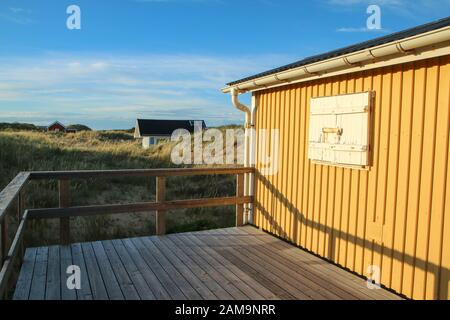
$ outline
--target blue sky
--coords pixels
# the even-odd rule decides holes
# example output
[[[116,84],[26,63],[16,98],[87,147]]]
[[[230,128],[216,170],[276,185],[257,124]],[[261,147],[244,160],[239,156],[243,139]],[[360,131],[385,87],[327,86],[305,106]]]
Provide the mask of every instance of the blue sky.
[[[232,108],[228,97],[219,91],[227,82],[312,55],[418,25],[450,15],[450,0],[320,0],[314,1],[246,0],[40,0],[0,0],[0,122],[27,122],[43,125],[56,120],[66,123],[83,123],[97,129],[131,128],[136,117],[170,119],[206,119],[208,126],[242,122],[243,115]],[[372,32],[365,29],[367,17],[366,9],[369,4],[379,4],[382,10],[382,30]],[[81,8],[81,30],[68,30],[66,8],[73,3]]]

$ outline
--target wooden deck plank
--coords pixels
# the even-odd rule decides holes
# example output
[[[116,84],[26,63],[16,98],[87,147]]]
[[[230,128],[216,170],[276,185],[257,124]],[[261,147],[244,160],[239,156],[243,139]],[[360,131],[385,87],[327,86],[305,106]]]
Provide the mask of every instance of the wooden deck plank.
[[[254,300],[269,299],[402,299],[386,290],[369,290],[364,280],[324,260],[253,227],[241,227],[177,234],[77,244],[26,249],[25,255],[13,298],[19,300],[31,299],[36,300],[49,299],[54,300],[91,299],[102,300],[115,299],[120,300],[183,299],[250,299]],[[68,276],[66,269],[72,264],[81,267],[81,290],[68,290],[66,283]]]
[[[77,300],[93,300],[93,295],[91,289],[91,285],[89,280],[88,273],[83,253],[82,248],[80,244],[72,244],[70,247],[73,264],[80,268],[81,281],[81,289],[75,291]],[[62,284],[63,287],[66,284]]]
[[[46,283],[47,271],[48,253],[49,247],[41,247],[37,249],[37,253],[33,275],[32,279],[32,283],[29,298],[31,300],[45,300]]]
[[[37,248],[28,248],[25,252],[23,262],[16,286],[14,291],[13,300],[26,300],[29,298],[34,270],[37,253]]]
[[[342,285],[356,294],[357,291],[368,299],[402,299],[396,295],[385,290],[369,290],[366,286],[366,282],[359,277],[333,264],[326,261],[290,244],[275,238],[277,241],[271,236],[262,231],[251,226],[247,226],[239,229],[239,232],[244,232],[255,235],[255,239],[265,244],[269,243],[272,245],[265,247],[289,259],[295,263],[301,263],[304,267],[308,267],[316,270],[320,270],[321,274],[324,279],[334,279],[339,281]]]
[[[192,271],[189,265],[189,261],[182,253],[176,254],[173,253],[166,244],[168,242],[165,237],[150,237],[149,239],[154,245],[170,262],[176,268],[201,296],[203,300],[204,299],[211,300],[215,300],[219,297],[212,292],[207,284],[211,284],[211,282],[214,282],[210,277],[199,268],[196,268],[196,271]]]
[[[117,279],[110,262],[103,247],[101,242],[97,241],[92,243],[93,250],[98,263],[99,269],[101,273],[108,296],[110,300],[123,300],[124,296],[120,287]]]
[[[199,256],[195,256],[195,260],[188,255],[189,248],[184,246],[177,246],[172,238],[166,237],[164,243],[170,251],[171,250],[172,254],[178,256],[194,274],[196,274],[215,295],[221,300],[229,300],[233,299],[234,295],[230,293],[221,286],[228,281],[223,277],[213,268],[205,261]],[[232,285],[232,293],[241,292]],[[240,297],[246,297],[241,293]]]
[[[137,249],[148,265],[155,274],[157,278],[162,284],[167,292],[168,292],[171,299],[180,300],[186,299],[186,297],[183,293],[178,287],[174,281],[179,280],[171,274],[168,274],[152,254],[150,250],[148,250],[138,238],[132,238],[134,239],[129,239]]]
[[[194,244],[193,249],[197,249],[201,248],[207,252],[207,254],[213,256],[220,264],[215,266],[220,269],[222,264],[225,268],[234,271],[229,276],[236,275],[244,285],[242,289],[246,295],[248,295],[250,299],[280,299],[280,297],[274,292],[256,280],[258,275],[251,272],[237,265],[231,260],[229,256],[223,256],[202,241],[201,236],[187,233],[178,235],[188,241],[190,241]]]
[[[229,258],[234,263],[239,265],[244,270],[249,270],[259,282],[272,291],[275,291],[278,296],[283,299],[292,299],[311,300],[312,298],[305,292],[295,286],[278,274],[266,268],[268,264],[261,264],[253,262],[249,257],[242,254],[242,248],[236,251],[237,246],[229,247],[222,246],[226,238],[220,238],[220,234],[218,234],[213,230],[210,234],[199,235],[204,241],[215,245],[218,253]]]
[[[335,274],[335,270],[324,269],[323,266],[329,264],[329,263],[306,252],[298,248],[292,246],[288,244],[289,248],[294,248],[296,256],[292,257],[288,254],[286,254],[286,247],[282,246],[283,241],[275,240],[266,237],[265,233],[259,231],[255,234],[251,233],[252,238],[248,239],[250,241],[255,241],[262,245],[262,250],[268,251],[268,254],[285,259],[285,262],[290,265],[296,265],[300,267],[295,270],[301,275],[305,275],[313,279],[316,278],[320,281],[326,284],[328,282],[331,286],[332,289],[334,284],[343,288],[340,289],[350,293],[358,298],[367,299],[369,296],[356,292],[354,287],[347,288],[345,285],[347,281],[344,281],[339,274]],[[239,229],[237,232],[241,233],[244,230]],[[338,267],[332,266],[335,268],[340,269]]]
[[[172,299],[170,294],[167,291],[161,281],[150,266],[147,263],[144,258],[139,252],[130,239],[126,239],[122,240],[115,240],[113,241],[121,242],[126,251],[126,253],[121,250],[119,243],[115,243],[116,248],[119,250],[125,259],[127,254],[129,255],[148,285],[156,299],[163,300],[168,300]]]
[[[244,228],[238,232],[248,232],[254,235],[254,239],[266,245],[267,249],[289,259],[294,263],[301,264],[306,268],[310,268],[313,270],[320,271],[321,276],[327,279],[335,279],[345,286],[347,288],[353,292],[359,292],[367,298],[373,298],[373,295],[360,291],[364,289],[368,290],[362,286],[363,281],[357,277],[338,267],[302,250],[282,241],[276,241],[270,238],[262,231],[252,227],[250,228]],[[354,283],[355,277],[360,283]],[[349,278],[346,277],[348,273]]]
[[[269,272],[271,272],[294,286],[313,299],[318,299],[322,300],[327,299],[338,300],[343,298],[329,290],[329,288],[324,287],[312,281],[305,276],[300,276],[292,269],[283,264],[283,260],[266,254],[262,252],[263,246],[248,242],[249,236],[241,237],[224,230],[218,230],[218,232],[241,248],[237,251],[245,257],[254,262],[264,267]],[[219,241],[222,238],[218,237]]]
[[[70,274],[67,274],[67,268],[72,265],[76,265],[73,262],[72,257],[71,246],[60,246],[60,265],[59,267],[61,283],[60,282],[61,296],[61,300],[77,300],[77,295],[76,290],[72,290],[68,288],[67,283],[68,277],[69,279]],[[83,274],[80,268],[81,277]]]
[[[109,299],[107,291],[94,253],[91,243],[82,243],[81,246],[86,266],[87,274],[92,292],[93,300],[107,300]]]
[[[314,268],[309,268],[301,263],[294,263],[278,254],[267,249],[268,246],[260,243],[255,243],[252,248],[251,253],[269,262],[281,271],[286,272],[300,281],[304,281],[307,285],[313,288],[317,288],[318,292],[325,295],[329,299],[340,299],[351,300],[360,299],[361,297],[354,293],[343,289],[339,286],[339,283],[332,278],[325,280],[313,273]],[[233,239],[241,242],[252,243],[252,235],[246,235],[242,238],[242,233],[238,232],[238,228],[228,228],[221,231],[230,235],[234,236]]]
[[[165,271],[169,274],[176,279],[175,283],[178,287],[189,300],[196,300],[203,299],[199,292],[196,291],[195,286],[186,279],[177,269],[157,248],[150,240],[147,236],[146,238],[140,238],[136,241],[141,241],[142,243],[147,249],[157,260]]]
[[[111,267],[117,280],[117,282],[120,287],[125,299],[128,300],[139,300],[139,296],[136,289],[119,257],[116,252],[111,241],[102,241],[101,243],[107,256],[110,262]]]
[[[313,270],[320,270],[322,276],[326,279],[336,279],[346,288],[356,294],[363,295],[367,299],[400,299],[400,298],[384,290],[368,290],[364,280],[328,262],[291,245],[283,241],[272,241],[271,244],[268,248],[274,251],[278,252],[295,262],[300,263],[304,266],[308,267],[312,266]],[[268,238],[264,232],[252,227],[247,227],[238,231],[243,232],[248,232],[257,235],[256,239],[267,244]]]
[[[291,271],[295,272],[298,276],[307,278],[321,287],[327,289],[340,297],[340,298],[348,300],[361,299],[367,297],[359,294],[353,290],[348,290],[340,287],[341,282],[337,281],[331,277],[326,279],[320,276],[320,274],[308,269],[304,267],[303,263],[295,263],[275,252],[268,250],[268,245],[259,242],[258,249],[253,251],[257,256],[263,254],[269,258],[269,261],[279,262]],[[227,228],[225,231],[233,235],[243,235],[237,228]],[[252,241],[253,236],[246,234],[245,241]],[[254,238],[253,241],[257,241]]]
[[[245,295],[246,299],[254,300],[269,299],[277,299],[277,296],[257,282],[248,274],[230,261],[225,257],[224,257],[211,248],[202,243],[200,240],[189,234],[181,234],[176,236],[178,236],[178,240],[189,244],[194,253],[208,260],[213,267],[214,268],[228,279]]]
[[[240,300],[246,300],[250,298],[245,294],[246,290],[253,290],[243,282],[230,270],[218,261],[212,256],[201,249],[194,251],[192,245],[187,241],[182,241],[179,237],[172,235],[168,235],[167,239],[173,243],[175,247],[184,252],[196,263],[206,270],[206,272],[212,276],[223,289],[235,299]]]
[[[50,246],[48,249],[48,263],[47,272],[46,283],[45,300],[61,300],[61,285],[60,262],[60,246]]]
[[[128,274],[138,294],[140,299],[145,300],[152,300],[157,299],[148,285],[143,275],[131,257],[126,250],[123,244],[120,240],[112,240],[111,242],[116,252]]]

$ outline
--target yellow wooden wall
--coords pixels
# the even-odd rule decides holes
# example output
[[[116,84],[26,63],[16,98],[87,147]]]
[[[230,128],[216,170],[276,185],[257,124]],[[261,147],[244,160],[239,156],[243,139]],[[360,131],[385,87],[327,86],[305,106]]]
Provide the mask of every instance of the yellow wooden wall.
[[[278,128],[280,133],[279,172],[274,175],[261,175],[262,164],[258,163],[255,185],[255,224],[300,246],[362,275],[367,275],[367,266],[380,265],[382,284],[414,299],[450,299],[450,167],[449,144],[450,102],[450,56],[438,58],[265,90],[254,93],[258,102],[256,129]],[[376,91],[375,105],[372,116],[372,165],[368,171],[312,164],[307,154],[309,102],[312,97],[361,92],[368,90]],[[373,226],[383,226],[382,242],[372,240],[368,233]],[[261,157],[261,150],[257,146],[257,157]]]

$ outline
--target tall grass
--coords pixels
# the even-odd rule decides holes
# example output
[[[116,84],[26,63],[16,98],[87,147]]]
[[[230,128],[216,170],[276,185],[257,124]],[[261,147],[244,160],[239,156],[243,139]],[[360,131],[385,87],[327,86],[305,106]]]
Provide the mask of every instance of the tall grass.
[[[86,132],[71,134],[60,134],[37,132],[0,132],[0,189],[4,188],[20,171],[89,170],[160,168],[174,167],[170,161],[171,143],[154,146],[147,150],[142,149],[140,141],[134,139],[131,133],[114,131],[106,132]],[[85,205],[140,202],[154,200],[155,178],[115,178],[113,179],[97,179],[77,180],[71,181],[72,205]],[[75,241],[86,241],[154,234],[154,214],[150,212],[141,213],[73,219],[71,231]],[[194,176],[192,177],[170,177],[167,182],[167,199],[180,199],[225,196],[233,195],[235,188],[234,176]],[[234,223],[234,209],[230,207],[211,209],[188,209],[169,212],[167,220],[169,232],[188,231],[230,226]],[[58,205],[58,196],[57,183],[53,181],[32,181],[25,190],[25,202],[27,208],[39,208],[54,207]],[[27,240],[29,245],[44,245],[58,242],[58,221],[37,221],[30,224]]]

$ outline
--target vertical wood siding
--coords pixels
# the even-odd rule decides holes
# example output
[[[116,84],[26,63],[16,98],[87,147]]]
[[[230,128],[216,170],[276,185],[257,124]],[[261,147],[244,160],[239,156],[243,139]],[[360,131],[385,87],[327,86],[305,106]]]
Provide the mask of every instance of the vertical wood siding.
[[[381,283],[387,287],[414,299],[450,299],[450,173],[449,140],[450,106],[450,56],[438,58],[282,87],[255,93],[258,103],[256,130],[276,128],[280,130],[279,171],[274,175],[261,175],[260,170],[265,166],[258,162],[255,190],[255,224],[260,227],[366,277],[369,264],[381,267]],[[309,104],[312,97],[361,92],[375,90],[376,96],[371,122],[371,165],[368,171],[312,164],[308,159]],[[257,144],[257,155],[259,160],[264,152],[262,143]],[[371,236],[371,230],[380,230],[380,238]],[[270,139],[266,140],[264,149],[269,150]]]

